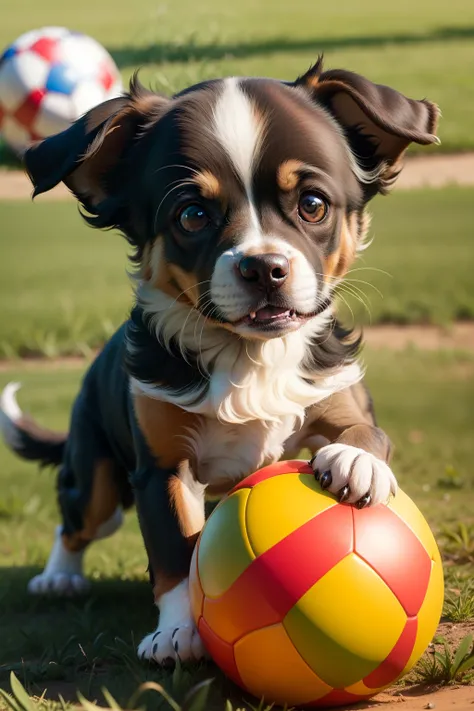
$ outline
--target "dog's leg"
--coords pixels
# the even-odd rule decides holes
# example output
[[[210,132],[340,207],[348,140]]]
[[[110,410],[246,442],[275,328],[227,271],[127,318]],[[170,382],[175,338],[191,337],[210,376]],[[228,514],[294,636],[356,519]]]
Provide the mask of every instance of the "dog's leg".
[[[312,460],[313,467],[322,487],[337,495],[341,501],[355,503],[360,507],[385,502],[396,493],[397,488],[396,479],[389,465],[391,450],[391,443],[384,431],[375,426],[371,408],[361,406],[363,393],[349,389],[336,394],[308,412],[308,419],[304,427],[306,442],[301,442],[302,446],[310,446],[316,437],[324,437],[327,443],[318,450]]]
[[[204,487],[193,479],[186,462],[175,468],[167,470],[154,467],[136,472],[134,479],[135,498],[142,532],[149,559],[149,569],[155,602],[159,610],[159,622],[157,628],[143,639],[138,648],[138,657],[160,663],[179,660],[197,660],[205,656],[205,650],[192,619],[188,587],[189,568],[193,549],[198,535],[204,524]]]
[[[69,596],[85,593],[89,587],[89,582],[83,575],[83,559],[86,548],[91,542],[105,538],[113,534],[121,525],[123,517],[114,477],[115,463],[109,459],[98,459],[92,469],[92,481],[87,504],[81,511],[81,491],[69,485],[72,480],[77,484],[80,479],[73,477],[67,460],[60,473],[58,483],[60,505],[63,516],[63,525],[57,527],[53,547],[44,571],[29,581],[28,590],[33,595],[51,594],[61,596]]]
[[[168,660],[197,660],[206,654],[192,618],[188,589],[188,579],[191,558],[195,543],[204,523],[204,499],[205,487],[195,479],[188,462],[189,448],[186,444],[190,432],[195,425],[194,416],[170,404],[138,395],[134,399],[130,415],[136,458],[136,470],[131,479],[141,529],[149,561],[149,570],[155,602],[160,612],[158,627],[143,639],[138,648],[138,657],[162,663]]]

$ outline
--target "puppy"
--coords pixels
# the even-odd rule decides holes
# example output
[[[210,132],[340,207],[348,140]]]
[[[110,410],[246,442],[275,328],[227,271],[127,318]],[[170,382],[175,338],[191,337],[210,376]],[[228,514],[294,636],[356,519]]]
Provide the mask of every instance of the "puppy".
[[[344,70],[323,71],[321,60],[293,83],[261,78],[230,78],[200,83],[171,98],[145,90],[134,77],[129,93],[95,107],[64,132],[35,145],[25,155],[26,166],[37,196],[63,181],[82,204],[85,220],[94,227],[119,230],[132,245],[136,276],[136,301],[129,320],[120,327],[88,370],[73,408],[69,433],[63,436],[47,431],[22,414],[15,399],[16,384],[8,385],[2,397],[2,429],[8,445],[23,457],[58,466],[57,492],[62,519],[46,569],[29,583],[30,593],[74,594],[86,589],[81,567],[84,551],[91,542],[109,535],[120,526],[123,510],[135,503],[148,558],[154,598],[160,612],[158,628],[140,642],[138,656],[157,661],[199,659],[206,653],[191,619],[187,580],[193,546],[204,523],[205,495],[220,496],[255,469],[308,448],[315,453],[312,463],[320,484],[343,500],[360,506],[377,505],[396,493],[396,480],[388,464],[391,444],[383,431],[377,427],[357,359],[360,343],[335,320],[333,300],[335,289],[366,242],[366,203],[392,185],[401,169],[403,155],[409,143],[434,144],[438,110],[431,102],[410,100],[394,90]]]

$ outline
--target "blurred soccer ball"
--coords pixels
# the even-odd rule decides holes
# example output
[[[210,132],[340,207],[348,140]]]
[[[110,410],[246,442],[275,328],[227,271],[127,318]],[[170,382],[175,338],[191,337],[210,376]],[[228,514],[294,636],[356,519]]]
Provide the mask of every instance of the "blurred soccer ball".
[[[118,95],[122,88],[119,72],[112,58],[100,44],[88,36],[60,27],[47,27],[28,32],[19,37],[0,57],[0,135],[17,153],[22,153],[31,142],[64,130],[73,121],[98,103]]]

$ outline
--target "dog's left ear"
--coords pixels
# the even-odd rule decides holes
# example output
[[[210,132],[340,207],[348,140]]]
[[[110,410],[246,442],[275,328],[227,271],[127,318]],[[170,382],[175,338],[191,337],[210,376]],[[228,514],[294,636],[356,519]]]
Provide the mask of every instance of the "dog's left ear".
[[[157,120],[169,104],[169,99],[149,91],[142,87],[135,75],[131,82],[130,91],[122,96],[109,100],[93,108],[64,131],[37,143],[27,150],[23,158],[25,167],[34,187],[34,196],[50,190],[62,181],[78,199],[92,217],[86,219],[92,224],[102,227],[121,225],[118,213],[123,212],[123,197],[129,184],[137,180],[127,163],[127,156],[145,130]]]
[[[305,87],[315,102],[327,109],[343,129],[354,156],[363,169],[378,174],[373,193],[377,191],[384,192],[396,179],[401,169],[403,154],[411,142],[423,145],[439,143],[436,133],[439,110],[436,105],[426,100],[411,100],[390,87],[375,84],[360,75],[344,70],[322,71],[322,57],[308,72],[296,80],[294,86]]]

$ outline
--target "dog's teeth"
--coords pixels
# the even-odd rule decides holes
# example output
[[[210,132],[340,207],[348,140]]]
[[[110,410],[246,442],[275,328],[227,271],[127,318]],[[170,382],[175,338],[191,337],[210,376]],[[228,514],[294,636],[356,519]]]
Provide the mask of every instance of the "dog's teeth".
[[[251,320],[257,319],[256,318],[256,312],[250,312],[250,314],[249,315]]]

